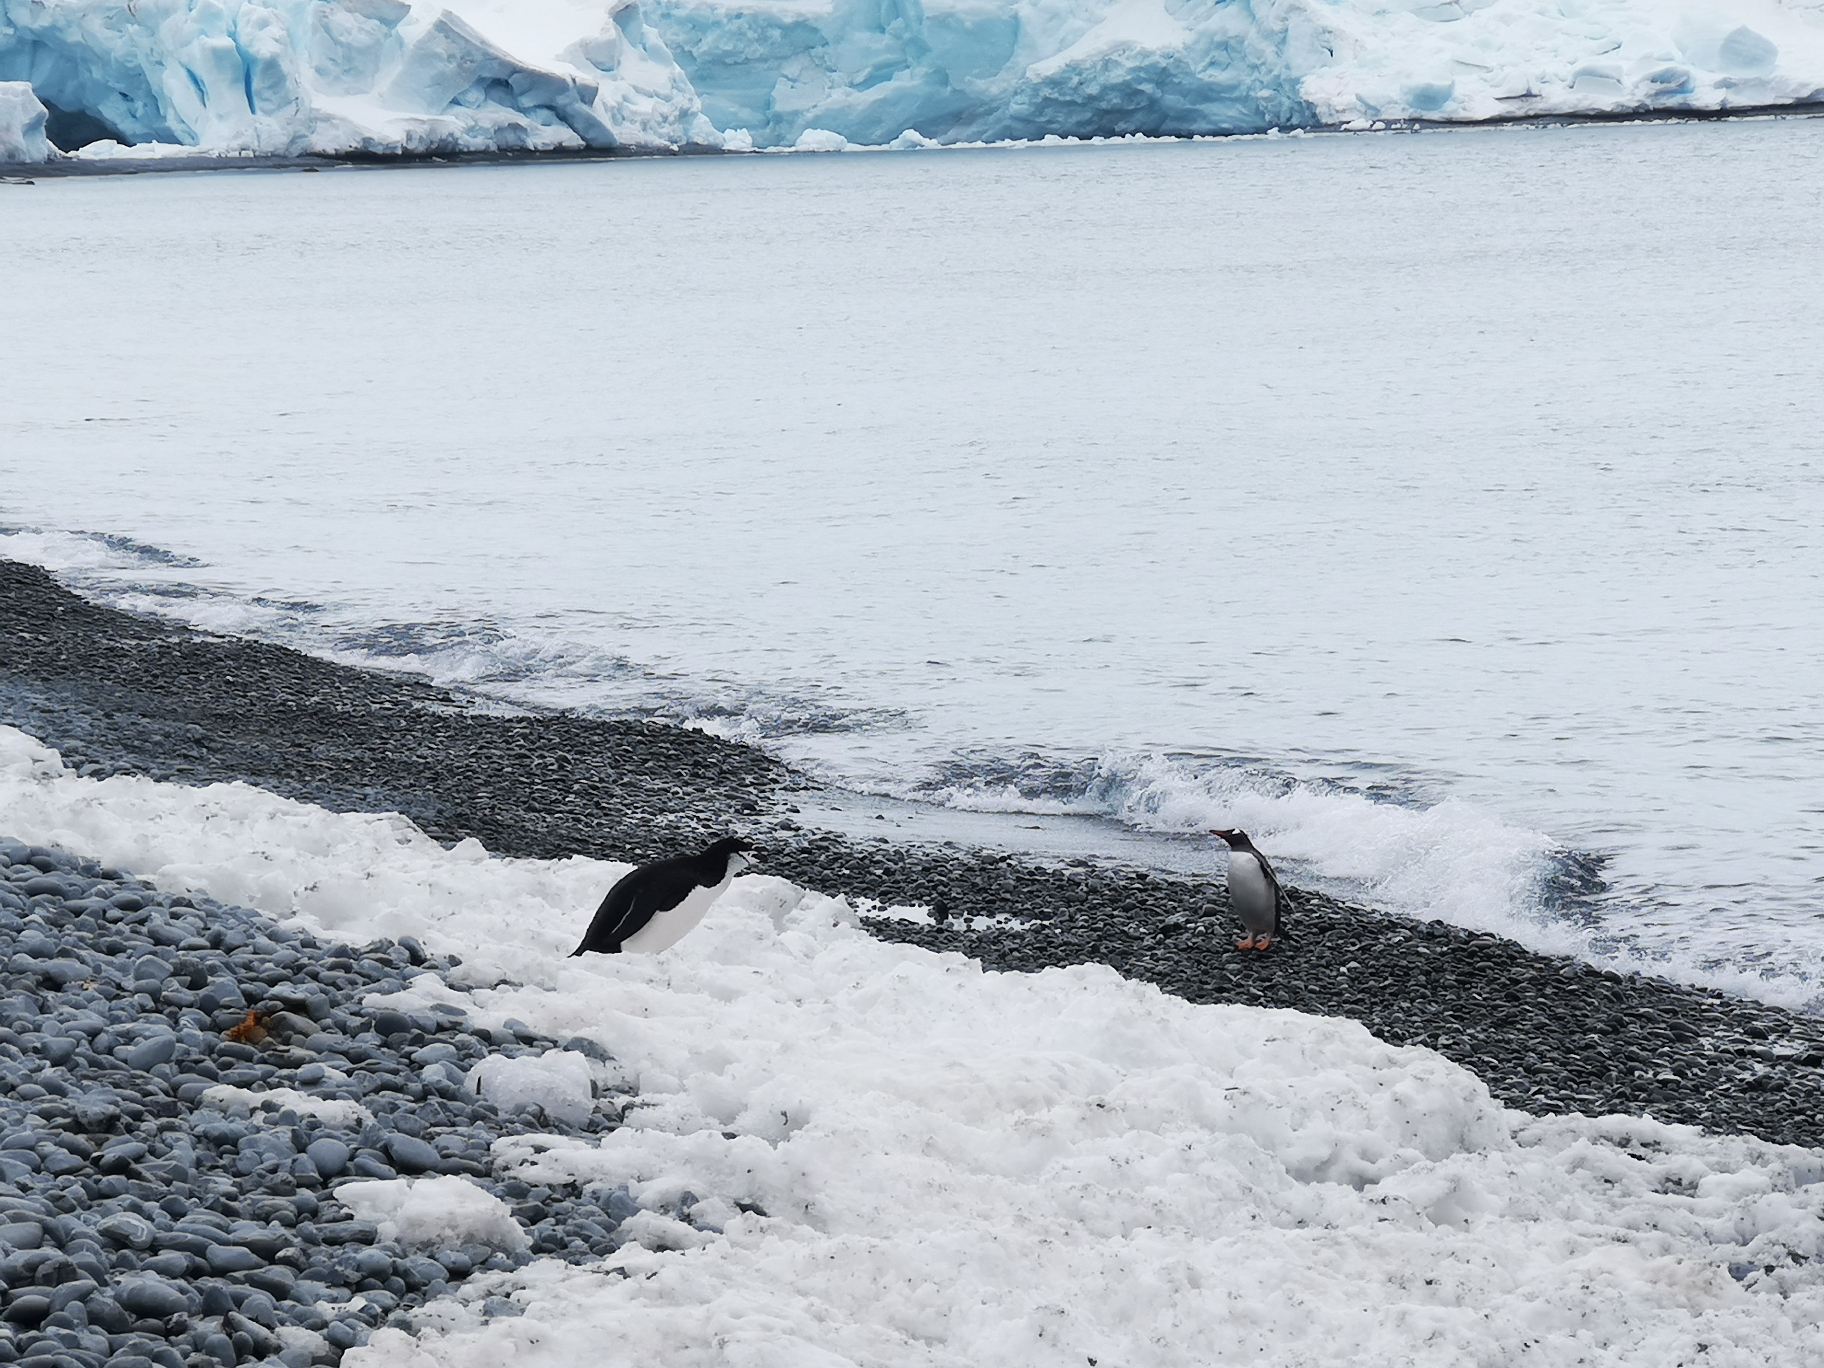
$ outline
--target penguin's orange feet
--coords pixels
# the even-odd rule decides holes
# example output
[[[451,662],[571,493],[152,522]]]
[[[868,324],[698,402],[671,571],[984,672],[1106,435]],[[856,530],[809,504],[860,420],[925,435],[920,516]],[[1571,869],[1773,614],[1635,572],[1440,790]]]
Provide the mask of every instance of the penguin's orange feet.
[[[1251,934],[1247,937],[1237,942],[1235,947],[1240,950],[1250,950],[1255,948],[1255,939]]]
[[[1253,948],[1257,951],[1265,951],[1271,949],[1273,942],[1273,937],[1269,934],[1256,937]]]

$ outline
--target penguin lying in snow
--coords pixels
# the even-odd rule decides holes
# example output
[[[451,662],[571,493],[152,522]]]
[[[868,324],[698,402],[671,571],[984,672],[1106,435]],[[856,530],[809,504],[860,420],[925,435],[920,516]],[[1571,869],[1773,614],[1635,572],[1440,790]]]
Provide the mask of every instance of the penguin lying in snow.
[[[750,843],[738,837],[724,837],[696,855],[671,858],[638,866],[620,879],[607,894],[572,958],[588,952],[615,953],[626,951],[653,953],[669,948],[695,927],[739,872],[754,863],[744,852],[753,850]]]
[[[1229,848],[1228,887],[1231,903],[1240,917],[1247,935],[1236,944],[1238,949],[1267,950],[1282,933],[1281,912],[1287,900],[1275,873],[1265,857],[1254,847],[1246,832],[1238,829],[1215,829],[1210,833],[1224,839]]]

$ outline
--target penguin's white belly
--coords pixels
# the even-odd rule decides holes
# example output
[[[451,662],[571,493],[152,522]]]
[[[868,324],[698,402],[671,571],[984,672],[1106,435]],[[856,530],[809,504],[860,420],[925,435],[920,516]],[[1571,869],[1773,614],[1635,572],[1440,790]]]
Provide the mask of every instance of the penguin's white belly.
[[[656,913],[646,925],[622,942],[622,950],[653,954],[670,948],[699,924],[709,908],[728,888],[735,874],[732,868],[718,884],[709,887],[697,886],[677,907]]]
[[[1256,859],[1245,853],[1231,852],[1228,873],[1228,885],[1231,902],[1245,927],[1255,933],[1272,931],[1276,919],[1276,900],[1272,887]]]

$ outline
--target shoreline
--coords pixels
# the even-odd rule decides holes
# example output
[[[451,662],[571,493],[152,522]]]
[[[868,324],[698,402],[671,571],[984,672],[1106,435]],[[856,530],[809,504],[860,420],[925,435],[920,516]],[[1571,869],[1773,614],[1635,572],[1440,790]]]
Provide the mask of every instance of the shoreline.
[[[1260,956],[1236,952],[1222,883],[1092,859],[1051,860],[959,846],[912,845],[806,829],[792,818],[807,781],[759,750],[675,727],[556,714],[501,717],[420,680],[331,664],[280,646],[218,636],[88,603],[36,567],[0,560],[0,719],[54,746],[81,775],[131,772],[187,785],[240,780],[337,810],[400,811],[445,844],[473,836],[498,855],[642,860],[696,846],[732,828],[759,841],[767,872],[859,903],[874,935],[975,956],[989,969],[1029,971],[1093,960],[1194,1002],[1232,1002],[1354,1018],[1391,1044],[1424,1044],[1477,1073],[1503,1104],[1533,1113],[1640,1114],[1778,1141],[1824,1147],[1824,1020],[1702,989],[1608,971],[1437,922],[1422,923],[1297,889],[1292,937],[1283,952]],[[940,901],[959,915],[947,926],[874,914],[888,906],[934,907]]]
[[[671,148],[587,148],[539,152],[512,150],[462,152],[306,154],[291,156],[198,153],[192,156],[86,159],[69,152],[43,163],[0,163],[0,183],[15,184],[50,179],[188,172],[316,171],[420,167],[561,164],[685,157],[741,157],[795,152],[791,147],[733,151],[708,145],[688,144]],[[1351,136],[1360,133],[1403,134],[1433,132],[1667,123],[1706,123],[1824,117],[1824,100],[1712,110],[1688,109],[1536,114],[1465,121],[1410,119],[1380,121],[1371,129],[1334,125],[1270,129],[1253,132],[1142,135],[1146,141],[1164,143],[1258,138],[1270,135]],[[917,151],[1015,150],[1046,145],[1036,140],[1001,144],[937,144]],[[1062,146],[1086,146],[1129,141],[1124,135],[1105,135],[1094,138],[1068,137]],[[856,143],[845,151],[884,152],[897,149]]]

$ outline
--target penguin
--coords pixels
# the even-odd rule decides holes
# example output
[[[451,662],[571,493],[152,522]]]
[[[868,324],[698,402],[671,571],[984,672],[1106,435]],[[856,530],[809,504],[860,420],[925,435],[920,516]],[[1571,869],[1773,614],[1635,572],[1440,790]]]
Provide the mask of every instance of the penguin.
[[[599,907],[581,943],[569,956],[578,957],[586,952],[615,953],[626,951],[657,953],[675,944],[699,923],[710,906],[727,889],[734,876],[754,863],[744,852],[754,849],[748,841],[737,837],[723,837],[696,855],[671,858],[638,866],[615,883]]]
[[[1210,833],[1224,839],[1229,848],[1228,887],[1231,903],[1240,917],[1247,935],[1236,944],[1238,949],[1268,950],[1282,933],[1281,912],[1287,900],[1276,875],[1266,858],[1255,848],[1246,832],[1238,829],[1215,829]]]

